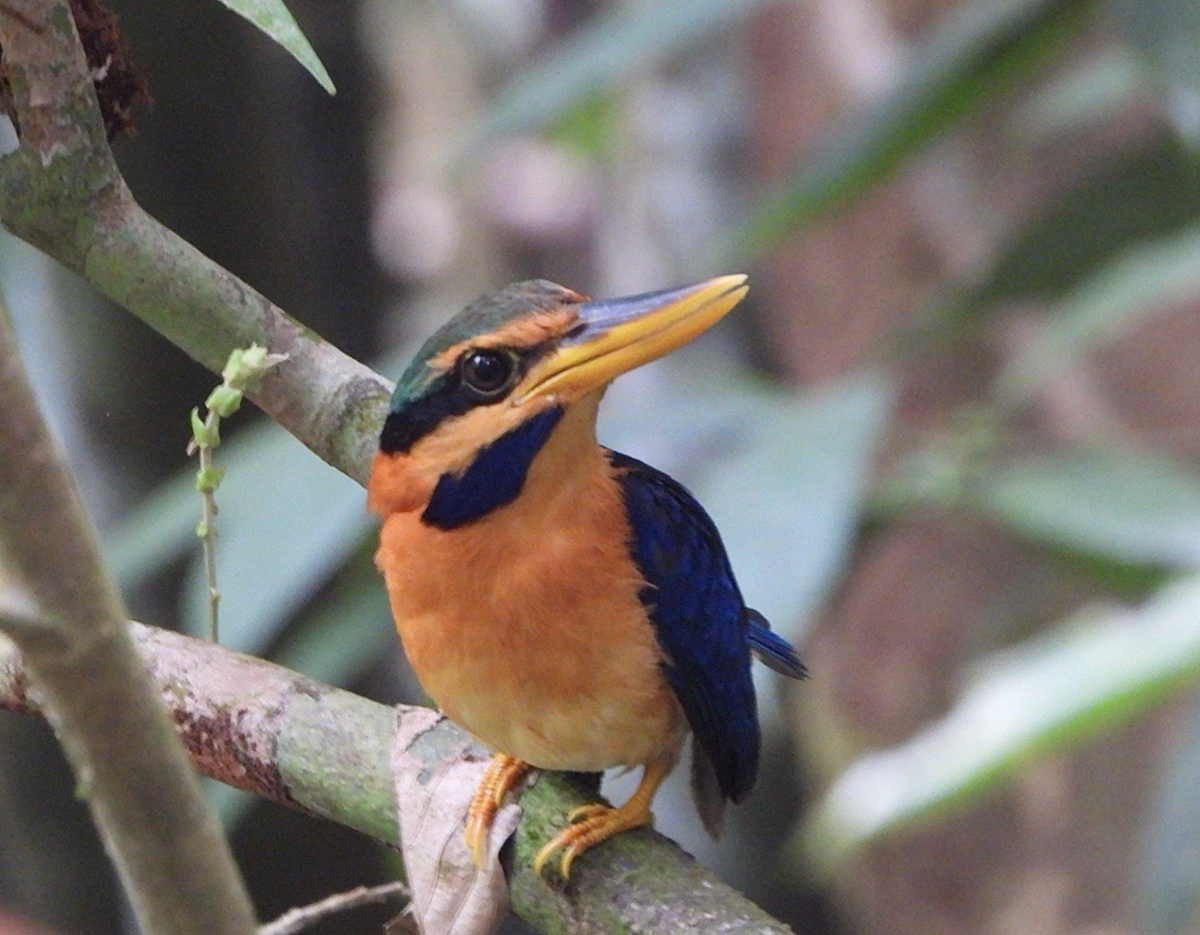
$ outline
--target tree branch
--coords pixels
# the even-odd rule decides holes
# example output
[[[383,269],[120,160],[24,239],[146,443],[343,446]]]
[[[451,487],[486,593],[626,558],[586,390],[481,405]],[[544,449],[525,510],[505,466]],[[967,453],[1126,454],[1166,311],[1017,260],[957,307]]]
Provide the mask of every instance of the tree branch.
[[[397,711],[265,662],[196,639],[132,623],[137,644],[172,711],[177,728],[196,765],[203,773],[272,801],[346,825],[392,846],[398,845],[389,751]],[[521,796],[523,815],[511,852],[505,855],[515,912],[549,935],[613,935],[620,932],[653,935],[692,931],[775,934],[791,931],[700,866],[671,841],[650,830],[625,833],[590,852],[573,867],[570,884],[565,886],[535,875],[529,866],[537,850],[573,807],[595,800],[595,783],[584,777],[547,772]],[[0,645],[0,709],[37,714],[40,702],[29,686],[21,655]],[[437,751],[462,748],[462,733],[443,719],[424,748],[437,757]]]
[[[5,314],[0,309],[0,552],[11,580],[0,581],[0,624],[25,653],[30,677],[44,689],[47,715],[54,725],[145,932],[247,935],[255,930],[251,904],[220,829],[207,805],[128,633],[124,607],[101,562],[96,537],[62,457],[54,445],[27,380]]]
[[[20,133],[20,149],[0,159],[0,220],[10,230],[87,279],[208,369],[218,373],[233,349],[257,343],[289,360],[268,375],[249,398],[327,462],[364,484],[391,390],[390,383],[313,333],[150,216],[135,201],[118,170],[107,141],[92,82],[66,0],[3,0],[0,4],[0,41]]]

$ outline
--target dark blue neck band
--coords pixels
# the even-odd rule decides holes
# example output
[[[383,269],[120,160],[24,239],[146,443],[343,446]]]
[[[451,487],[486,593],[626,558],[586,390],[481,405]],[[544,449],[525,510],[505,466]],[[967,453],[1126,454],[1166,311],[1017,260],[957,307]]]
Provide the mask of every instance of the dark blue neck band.
[[[468,524],[511,502],[520,494],[530,465],[547,440],[563,414],[563,408],[555,407],[539,413],[484,448],[461,476],[442,475],[421,517],[423,523],[447,530]]]

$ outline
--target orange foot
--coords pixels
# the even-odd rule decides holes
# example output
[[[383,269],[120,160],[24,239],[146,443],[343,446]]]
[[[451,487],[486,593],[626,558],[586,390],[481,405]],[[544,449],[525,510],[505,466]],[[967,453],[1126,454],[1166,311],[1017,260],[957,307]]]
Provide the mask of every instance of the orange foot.
[[[533,767],[520,759],[498,752],[492,758],[474,794],[468,810],[465,837],[466,844],[477,867],[482,867],[488,833],[496,813],[504,797]]]
[[[555,851],[563,849],[559,869],[563,879],[569,879],[571,865],[576,857],[588,849],[620,832],[652,824],[653,818],[650,805],[659,786],[674,763],[657,761],[647,764],[637,790],[623,806],[616,808],[600,804],[585,805],[572,811],[568,816],[569,825],[539,851],[533,863],[534,872],[541,874],[547,861]]]

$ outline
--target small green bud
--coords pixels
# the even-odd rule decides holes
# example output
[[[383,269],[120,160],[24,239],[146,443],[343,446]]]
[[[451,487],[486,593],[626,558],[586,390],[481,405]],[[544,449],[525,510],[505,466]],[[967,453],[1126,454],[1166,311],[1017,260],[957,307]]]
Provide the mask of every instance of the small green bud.
[[[215,492],[218,488],[225,472],[225,467],[211,466],[197,472],[196,479],[196,489],[202,493],[208,493]]]
[[[223,385],[215,388],[210,394],[206,401],[206,406],[223,418],[227,418],[237,412],[243,399],[243,393],[239,390],[229,386]]]
[[[256,344],[252,344],[243,352],[240,371],[245,374],[254,374],[261,370],[267,357],[267,351],[265,347]]]
[[[197,445],[204,445],[207,441],[207,429],[202,418],[200,416],[198,407],[194,407],[191,411],[190,418],[193,439]]]
[[[195,449],[199,447],[214,448],[220,446],[220,437],[219,420],[213,419],[211,425],[200,417],[198,409],[193,409],[191,413],[192,441],[189,447],[189,454],[194,453]]]
[[[245,350],[238,348],[231,352],[225,366],[222,371],[222,379],[227,384],[232,384],[237,378],[242,369]]]
[[[223,375],[226,384],[236,389],[243,390],[257,382],[266,372],[288,359],[288,355],[268,353],[266,347],[251,343],[250,347],[232,353]]]
[[[207,522],[202,520],[196,525],[195,533],[198,538],[205,539],[209,534],[210,528]]]

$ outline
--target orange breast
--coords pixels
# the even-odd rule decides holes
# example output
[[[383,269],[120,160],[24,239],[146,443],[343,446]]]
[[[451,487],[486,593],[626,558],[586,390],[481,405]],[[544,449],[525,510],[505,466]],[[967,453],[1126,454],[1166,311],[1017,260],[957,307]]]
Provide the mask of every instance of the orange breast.
[[[529,471],[524,491],[514,502],[465,527],[445,531],[421,524],[418,512],[394,513],[385,520],[376,560],[385,577],[396,622],[406,652],[425,690],[446,714],[492,748],[545,768],[587,771],[642,764],[678,747],[684,732],[683,713],[659,670],[661,654],[637,592],[643,583],[628,554],[626,520],[617,485],[594,441],[584,458],[570,449],[571,427],[561,425]]]

